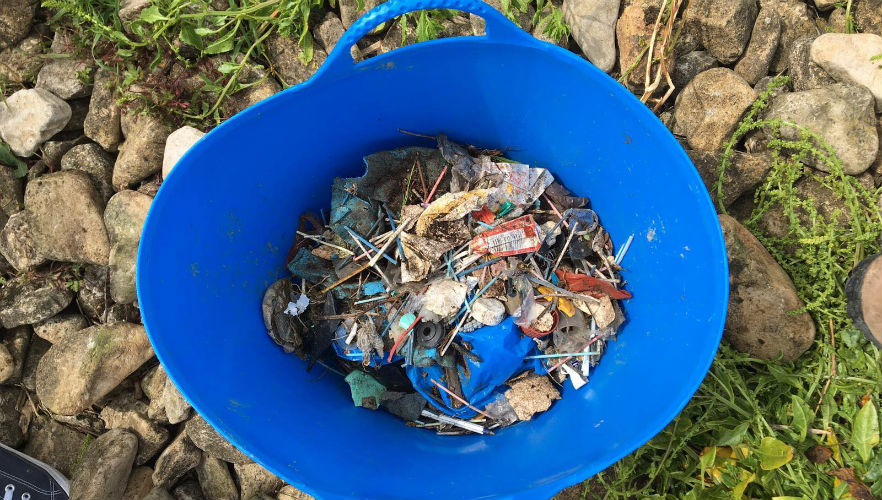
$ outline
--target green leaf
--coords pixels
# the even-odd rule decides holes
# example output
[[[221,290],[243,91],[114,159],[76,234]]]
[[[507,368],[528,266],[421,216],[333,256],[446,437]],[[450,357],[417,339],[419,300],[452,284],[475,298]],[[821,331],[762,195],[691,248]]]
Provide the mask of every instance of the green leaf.
[[[225,62],[217,68],[220,73],[225,75],[231,73],[235,71],[239,68],[239,65],[234,63],[229,62]]]
[[[740,482],[732,488],[732,496],[737,500],[741,500],[742,497],[746,488],[752,481],[756,479],[756,475],[742,469],[739,475]]]
[[[734,446],[743,442],[745,433],[749,427],[749,422],[742,422],[734,428],[722,431],[719,435],[717,445],[720,446]]]
[[[851,441],[864,463],[868,462],[872,455],[872,449],[880,443],[879,422],[878,416],[874,401],[870,400],[859,410],[853,424]]]
[[[27,171],[27,164],[14,155],[8,145],[4,141],[0,140],[0,164],[2,164],[17,168],[17,172],[23,168],[25,169],[25,176]]]
[[[804,400],[792,394],[791,401],[791,405],[793,414],[792,425],[798,436],[800,442],[804,441],[806,437],[809,425],[814,417],[810,410],[805,403]]]
[[[304,66],[308,65],[313,59],[314,55],[314,48],[313,39],[310,33],[308,31],[300,38],[299,45],[302,50],[298,56],[298,58]]]
[[[192,26],[188,25],[182,27],[179,36],[180,40],[185,43],[202,50],[203,45],[201,36],[198,35],[196,30]]]
[[[760,465],[763,470],[774,470],[786,464],[792,460],[794,452],[792,447],[773,437],[766,437],[762,439],[758,453],[760,457],[761,461]]]
[[[212,55],[219,54],[231,51],[234,45],[234,40],[235,30],[232,30],[214,42],[208,45],[203,51],[206,54]]]
[[[203,36],[207,36],[212,34],[215,33],[215,30],[208,28],[203,27],[199,27],[194,30],[196,35]]]
[[[139,18],[140,20],[150,24],[153,24],[160,21],[165,21],[169,20],[169,18],[161,14],[158,6],[154,5],[145,9],[141,11]]]

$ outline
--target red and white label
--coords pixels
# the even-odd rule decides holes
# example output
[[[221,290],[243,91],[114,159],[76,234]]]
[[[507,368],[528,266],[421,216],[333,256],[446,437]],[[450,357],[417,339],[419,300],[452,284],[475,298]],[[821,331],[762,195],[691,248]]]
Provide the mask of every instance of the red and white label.
[[[537,225],[531,215],[525,215],[516,219],[501,224],[476,236],[470,243],[470,252],[478,254],[491,254],[497,256],[508,256],[537,251],[541,245],[541,240],[538,234]]]

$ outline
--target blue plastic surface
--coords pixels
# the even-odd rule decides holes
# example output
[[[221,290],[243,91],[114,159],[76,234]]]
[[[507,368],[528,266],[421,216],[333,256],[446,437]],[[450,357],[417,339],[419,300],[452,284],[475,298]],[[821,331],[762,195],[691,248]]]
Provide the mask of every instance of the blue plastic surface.
[[[183,394],[206,420],[250,456],[287,481],[320,499],[541,499],[597,473],[652,438],[681,410],[703,379],[717,349],[726,313],[728,289],[727,260],[718,220],[703,183],[675,139],[644,105],[607,75],[573,53],[530,37],[489,6],[474,0],[392,1],[367,13],[350,28],[312,79],[253,106],[212,131],[184,156],[165,181],[151,207],[142,235],[137,274],[141,314],[157,355]],[[333,177],[361,175],[363,155],[404,145],[434,146],[433,142],[398,133],[397,128],[429,134],[448,133],[454,141],[503,150],[515,160],[547,168],[574,193],[588,197],[618,248],[632,233],[636,237],[622,264],[633,298],[624,305],[629,319],[581,391],[569,388],[547,413],[489,436],[448,437],[405,426],[391,414],[354,407],[346,382],[317,368],[308,374],[302,361],[276,347],[265,333],[260,304],[267,285],[288,274],[284,264],[298,218],[306,209],[328,208]],[[488,36],[443,39],[405,47],[354,65],[348,48],[374,26],[404,12],[427,8],[453,8],[482,15]]]

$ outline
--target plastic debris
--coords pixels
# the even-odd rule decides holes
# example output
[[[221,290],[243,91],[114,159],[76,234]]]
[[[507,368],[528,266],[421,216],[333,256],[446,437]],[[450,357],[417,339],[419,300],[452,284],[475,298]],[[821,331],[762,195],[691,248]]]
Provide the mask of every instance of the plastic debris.
[[[589,377],[625,320],[620,301],[633,298],[625,288],[621,264],[635,237],[615,246],[588,198],[574,195],[547,170],[501,158],[502,151],[483,150],[453,142],[443,134],[436,137],[438,148],[408,147],[374,153],[364,158],[365,174],[359,177],[333,179],[330,211],[301,214],[286,264],[294,279],[282,279],[268,287],[262,306],[266,331],[277,345],[308,360],[307,370],[317,363],[345,377],[356,405],[375,410],[381,408],[407,421],[408,425],[433,429],[440,434],[483,433],[529,419],[548,409],[561,394],[555,386],[568,382],[577,390],[590,383]]]

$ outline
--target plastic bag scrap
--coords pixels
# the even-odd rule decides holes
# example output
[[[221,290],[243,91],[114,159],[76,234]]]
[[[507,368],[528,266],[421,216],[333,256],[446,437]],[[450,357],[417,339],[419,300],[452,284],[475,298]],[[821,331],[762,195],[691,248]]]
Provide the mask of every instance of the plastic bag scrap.
[[[408,421],[408,425],[431,428],[443,434],[471,432],[485,434],[497,428],[528,420],[549,409],[561,393],[555,386],[569,380],[574,389],[582,388],[625,319],[620,301],[632,299],[619,272],[631,238],[615,252],[612,241],[586,197],[575,196],[546,170],[498,157],[502,152],[476,149],[452,142],[443,134],[436,137],[437,148],[408,147],[366,155],[362,177],[336,178],[332,186],[332,203],[327,222],[308,212],[299,217],[297,235],[285,263],[297,281],[282,279],[268,287],[261,309],[268,334],[277,345],[308,360],[308,370],[316,363],[345,376],[355,405],[373,410],[381,408]]]

